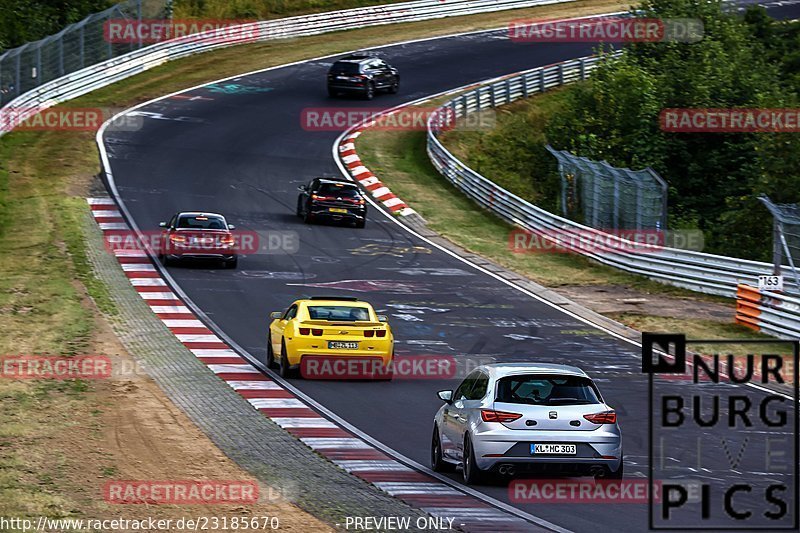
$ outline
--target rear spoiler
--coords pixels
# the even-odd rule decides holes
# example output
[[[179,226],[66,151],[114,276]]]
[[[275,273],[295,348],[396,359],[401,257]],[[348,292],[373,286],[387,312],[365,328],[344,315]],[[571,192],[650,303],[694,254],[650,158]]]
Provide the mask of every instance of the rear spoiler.
[[[375,327],[385,325],[381,322],[363,321],[353,321],[335,322],[324,320],[303,320],[299,325],[324,326],[347,327]]]

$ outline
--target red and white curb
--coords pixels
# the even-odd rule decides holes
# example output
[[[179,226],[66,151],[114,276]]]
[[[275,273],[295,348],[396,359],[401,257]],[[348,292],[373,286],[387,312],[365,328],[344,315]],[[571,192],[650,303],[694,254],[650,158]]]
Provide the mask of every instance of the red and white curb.
[[[454,519],[453,527],[469,531],[531,531],[534,527],[531,523],[462,492],[426,474],[408,467],[321,415],[292,393],[250,364],[200,321],[184,302],[171,290],[145,252],[140,250],[113,250],[122,269],[137,292],[169,330],[203,363],[255,408],[302,442],[346,471],[372,484],[384,492],[434,517]],[[88,202],[93,215],[105,237],[121,231],[130,234],[131,230],[111,198],[88,198]]]
[[[361,133],[362,129],[356,129],[341,141],[339,147],[339,157],[352,177],[378,201],[384,205],[391,213],[401,216],[408,216],[416,212],[409,207],[376,177],[362,162],[355,149],[355,140]]]

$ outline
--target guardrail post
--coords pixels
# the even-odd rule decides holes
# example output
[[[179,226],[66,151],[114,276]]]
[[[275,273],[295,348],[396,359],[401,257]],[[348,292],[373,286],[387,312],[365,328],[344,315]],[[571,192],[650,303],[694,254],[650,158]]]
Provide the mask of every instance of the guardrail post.
[[[490,107],[494,108],[495,107],[497,106],[496,99],[496,91],[497,93],[496,84],[495,86],[494,84],[489,86],[490,102]]]
[[[481,88],[478,88],[474,93],[476,96],[476,111],[481,111],[482,107],[481,106]]]
[[[585,58],[580,58],[580,79],[584,81],[587,77],[586,72],[586,65]]]
[[[527,98],[529,94],[528,90],[528,86],[529,74],[524,74],[521,79],[522,79],[522,84],[523,98]]]
[[[565,64],[561,63],[558,66],[559,85],[563,85],[564,83],[564,65]]]
[[[544,92],[546,89],[545,71],[542,67],[539,72],[539,84],[540,82],[539,92]]]
[[[506,103],[508,103],[512,102],[511,85],[511,80],[509,79],[507,80],[506,81]]]

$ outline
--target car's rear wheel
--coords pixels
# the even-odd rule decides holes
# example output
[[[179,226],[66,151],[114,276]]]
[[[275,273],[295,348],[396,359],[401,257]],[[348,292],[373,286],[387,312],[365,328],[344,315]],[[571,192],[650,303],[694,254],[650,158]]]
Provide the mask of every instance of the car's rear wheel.
[[[327,89],[329,97],[333,98],[339,95],[338,91],[330,87],[327,88],[329,89]]]
[[[309,210],[306,210],[303,215],[303,222],[306,224],[311,224],[313,221],[313,217],[310,212]]]
[[[434,425],[431,447],[431,467],[436,472],[451,472],[455,469],[455,465],[444,461],[439,433],[438,426]]]
[[[389,89],[389,93],[394,94],[398,93],[399,91],[399,79],[396,79],[392,84]]]
[[[291,368],[289,362],[285,344],[285,341],[282,341],[281,348],[281,355],[279,365],[279,373],[282,378],[287,379],[294,377],[294,373]]]
[[[624,464],[621,460],[619,467],[616,471],[612,472],[609,470],[603,478],[609,479],[616,480],[622,480],[624,476]]]
[[[375,88],[374,83],[370,82],[369,82],[365,90],[364,98],[367,100],[371,100],[374,98],[375,94]]]
[[[272,345],[271,338],[271,334],[268,333],[267,342],[267,349],[266,364],[267,368],[271,369],[275,368],[275,362],[274,351]]]
[[[485,479],[485,474],[477,465],[475,458],[474,452],[469,435],[466,435],[464,439],[462,469],[464,483],[468,485],[481,483]]]
[[[224,268],[229,269],[236,269],[238,265],[238,257],[235,257],[231,259],[223,262]]]
[[[357,220],[355,223],[355,227],[358,228],[364,228],[366,223],[366,219],[360,219],[362,220]]]
[[[169,258],[166,254],[162,254],[158,256],[160,263],[165,267],[170,265],[171,264],[171,260]]]
[[[296,214],[299,218],[303,216],[302,203],[302,196],[298,197],[298,198],[296,210]]]

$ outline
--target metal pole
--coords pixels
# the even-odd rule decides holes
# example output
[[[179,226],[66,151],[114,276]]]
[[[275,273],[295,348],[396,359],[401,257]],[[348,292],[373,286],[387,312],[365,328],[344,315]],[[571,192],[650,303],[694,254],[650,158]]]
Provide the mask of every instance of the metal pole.
[[[79,56],[79,60],[80,68],[83,68],[85,65],[85,59],[84,55],[85,51],[85,45],[84,40],[85,38],[84,25],[82,24],[79,29],[80,35]]]
[[[142,37],[141,33],[142,13],[142,0],[137,0],[137,18],[139,27],[139,31],[137,31],[138,37],[138,48],[142,48]]]
[[[789,264],[794,276],[796,285],[800,288],[800,277],[798,277],[798,273],[795,266],[788,245],[782,230],[780,234],[780,239],[787,257]],[[780,275],[780,269],[777,274]]]
[[[773,275],[781,275],[782,254],[781,241],[783,241],[781,228],[778,220],[773,213]]]

